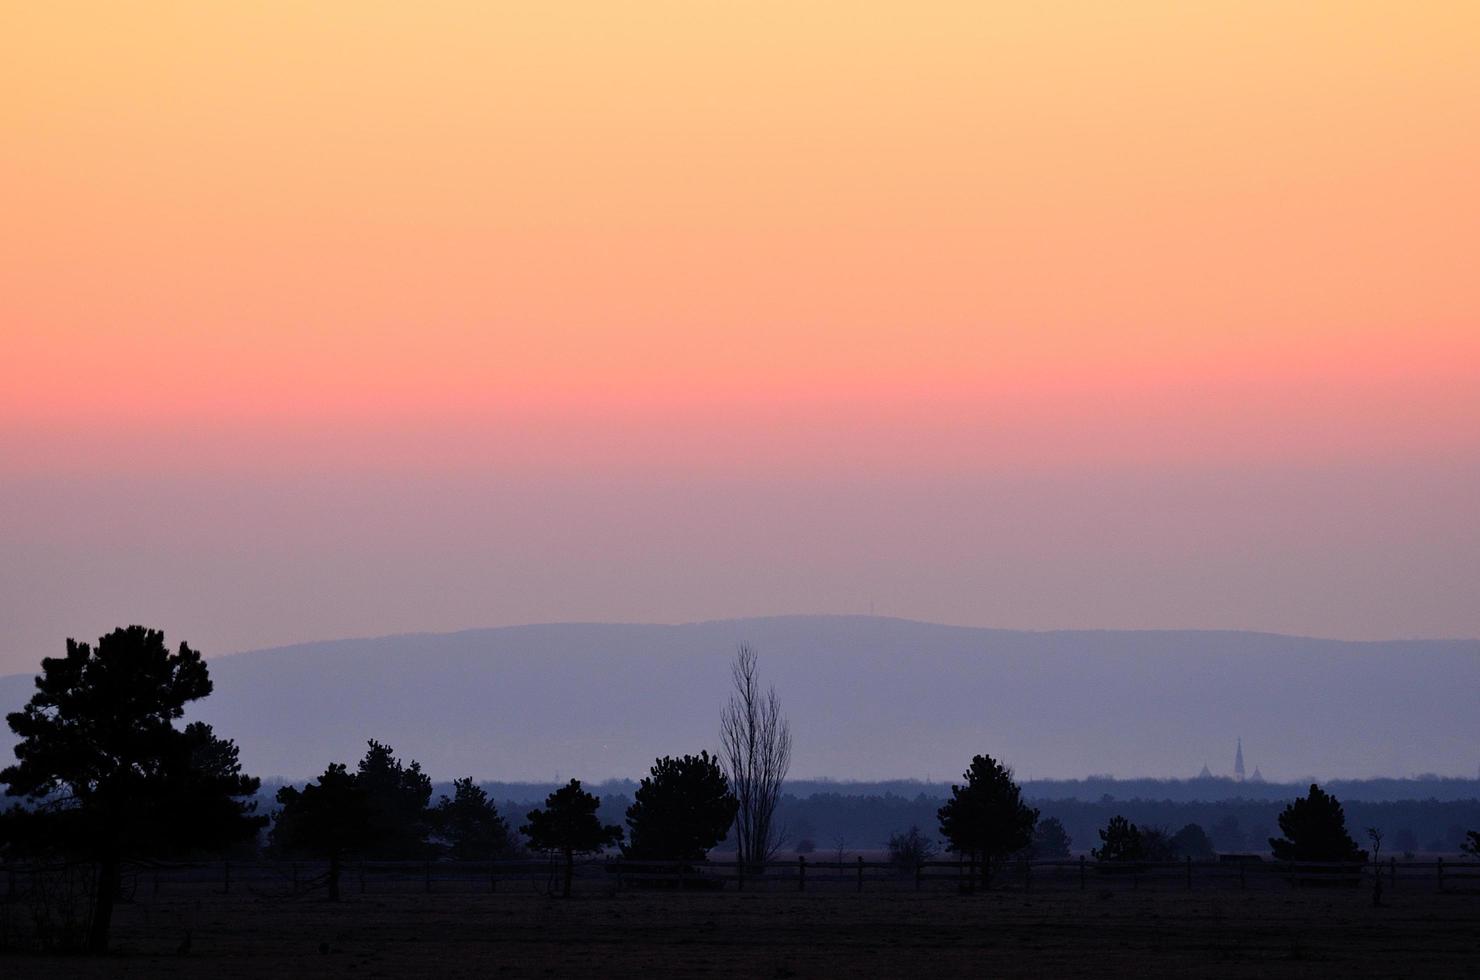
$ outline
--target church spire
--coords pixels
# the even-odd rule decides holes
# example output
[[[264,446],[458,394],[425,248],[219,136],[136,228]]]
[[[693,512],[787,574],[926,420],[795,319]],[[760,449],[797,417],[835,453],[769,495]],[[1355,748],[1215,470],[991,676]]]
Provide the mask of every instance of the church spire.
[[[1245,767],[1242,749],[1241,737],[1239,737],[1237,743],[1235,763],[1234,769],[1235,777],[1238,782],[1243,782],[1245,777]]]

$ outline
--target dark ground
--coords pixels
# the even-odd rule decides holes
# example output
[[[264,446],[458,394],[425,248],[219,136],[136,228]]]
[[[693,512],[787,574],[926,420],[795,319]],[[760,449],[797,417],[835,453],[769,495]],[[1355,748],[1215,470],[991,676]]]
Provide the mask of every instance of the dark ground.
[[[317,898],[262,898],[239,894],[167,895],[121,908],[113,955],[103,958],[0,955],[0,977],[200,976],[221,979],[250,976],[604,976],[808,977],[857,976],[1212,977],[1459,977],[1480,975],[1480,894],[1398,894],[1387,908],[1373,909],[1366,893],[1287,890],[1238,892],[1086,891],[960,895],[949,892],[856,894],[655,893],[585,894],[568,901],[531,894],[423,894],[351,895],[337,907]],[[190,926],[190,952],[176,952]]]

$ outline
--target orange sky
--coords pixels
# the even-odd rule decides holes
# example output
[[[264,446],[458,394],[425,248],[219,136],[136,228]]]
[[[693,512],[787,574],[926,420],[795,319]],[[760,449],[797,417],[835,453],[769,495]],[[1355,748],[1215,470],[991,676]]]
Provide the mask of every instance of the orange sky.
[[[597,471],[707,478],[741,471],[782,480],[857,479],[899,468],[945,480],[1006,467],[1082,480],[1104,468],[1382,464],[1470,467],[1480,454],[1480,5],[1461,2],[760,2],[263,2],[247,3],[12,3],[0,13],[0,477],[34,488],[85,470],[100,480],[200,470],[268,480],[309,472],[496,471],[533,479]],[[993,618],[963,598],[941,612],[963,621]],[[1480,619],[1455,613],[1432,630],[1480,632]],[[1326,616],[1268,623],[1339,633]],[[686,607],[657,604],[630,614],[682,618]],[[59,515],[13,508],[27,524]],[[1262,625],[1256,602],[1236,625]],[[493,618],[538,616],[521,605]]]

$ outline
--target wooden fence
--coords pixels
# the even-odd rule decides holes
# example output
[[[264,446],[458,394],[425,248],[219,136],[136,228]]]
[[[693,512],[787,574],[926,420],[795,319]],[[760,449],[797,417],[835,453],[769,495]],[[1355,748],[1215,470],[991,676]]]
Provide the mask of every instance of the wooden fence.
[[[632,861],[618,858],[582,860],[575,865],[574,888],[585,893],[660,890],[841,894],[875,892],[1012,890],[1022,892],[1076,890],[1238,890],[1298,887],[1370,887],[1376,874],[1382,876],[1384,889],[1393,897],[1409,890],[1435,892],[1480,892],[1480,863],[1437,860],[1371,863],[1298,863],[1267,860],[1098,863],[1084,858],[1048,861],[1011,860],[994,865],[988,885],[977,867],[966,862],[937,860],[909,866],[862,859],[828,861],[799,858],[750,867],[731,861],[678,862]],[[561,887],[564,866],[557,860],[539,858],[488,862],[420,861],[349,861],[342,866],[341,890],[345,895],[397,893],[549,893]],[[325,862],[252,860],[134,865],[124,875],[125,898],[217,893],[285,897],[320,895],[328,875]],[[0,904],[24,900],[45,877],[67,867],[18,864],[0,867]]]

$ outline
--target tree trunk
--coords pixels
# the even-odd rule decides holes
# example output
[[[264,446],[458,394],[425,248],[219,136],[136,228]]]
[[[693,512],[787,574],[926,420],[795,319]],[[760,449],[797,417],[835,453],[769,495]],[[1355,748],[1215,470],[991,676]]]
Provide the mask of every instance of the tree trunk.
[[[567,849],[565,852],[565,864],[563,888],[563,898],[569,898],[571,894],[573,871],[573,850]]]
[[[335,902],[340,901],[341,856],[336,852],[330,854],[327,879],[328,899]]]
[[[120,870],[118,860],[110,855],[100,861],[96,884],[96,890],[93,915],[89,938],[89,951],[96,954],[106,953],[111,926],[112,913],[120,886]]]

